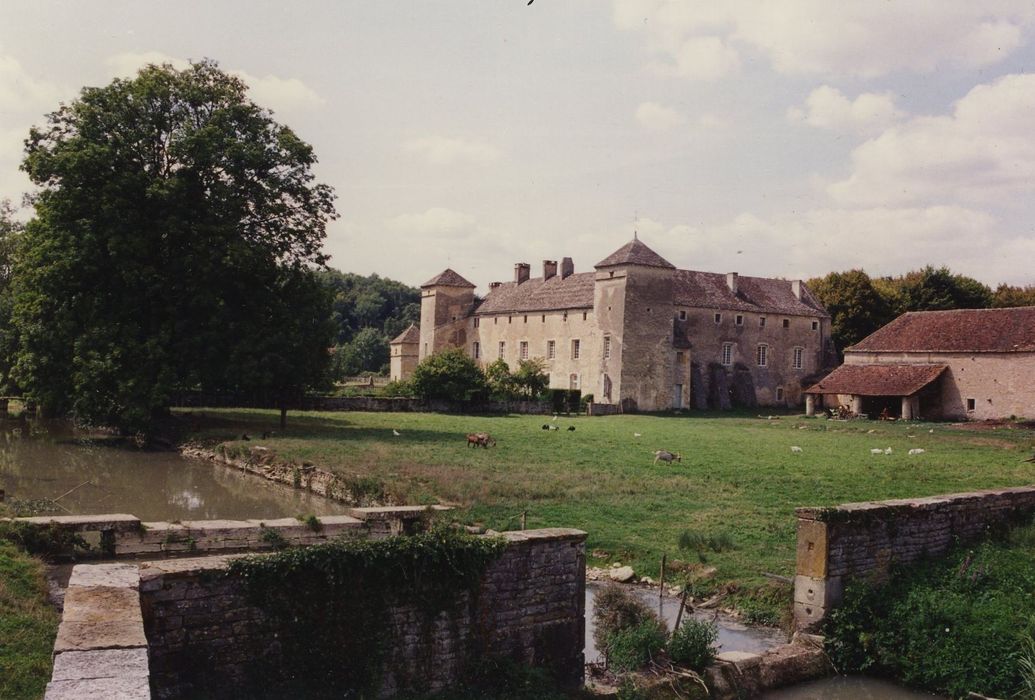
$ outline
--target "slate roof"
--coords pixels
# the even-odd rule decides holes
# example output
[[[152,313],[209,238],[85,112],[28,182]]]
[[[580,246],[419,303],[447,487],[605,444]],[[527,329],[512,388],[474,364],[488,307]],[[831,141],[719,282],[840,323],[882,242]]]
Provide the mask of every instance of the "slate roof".
[[[411,323],[405,330],[394,339],[390,341],[390,344],[411,343],[419,343],[420,337],[420,333],[419,329],[416,325]]]
[[[467,287],[472,288],[476,286],[451,269],[448,268],[420,286],[423,288],[435,286]]]
[[[618,265],[637,265],[673,269],[675,267],[635,237],[634,239],[595,265],[596,269]]]
[[[519,284],[514,282],[504,283],[489,292],[482,303],[476,310],[476,314],[539,312],[554,310],[593,308],[595,272],[572,274],[563,279],[558,275],[546,280],[542,278],[533,278]]]
[[[738,276],[736,295],[728,287],[725,274],[683,270],[676,270],[674,285],[674,301],[676,305],[766,313],[823,317],[830,316],[822,305],[803,284],[801,301],[797,299],[792,290],[792,283],[787,280],[742,276]]]
[[[1035,307],[1018,307],[1016,308],[910,312],[902,315],[846,350],[865,352],[945,352],[988,353],[1035,352]]]
[[[911,396],[938,378],[946,369],[945,365],[846,365],[839,367],[817,383],[804,391],[809,394],[850,394],[864,396]]]

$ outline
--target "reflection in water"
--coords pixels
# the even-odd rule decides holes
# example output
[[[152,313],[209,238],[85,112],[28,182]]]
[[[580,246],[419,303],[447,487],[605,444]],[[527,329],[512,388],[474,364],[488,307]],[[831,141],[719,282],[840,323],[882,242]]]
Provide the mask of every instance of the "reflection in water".
[[[930,700],[939,697],[908,689],[882,680],[854,676],[850,677],[841,676],[812,682],[764,694],[762,700]]]
[[[741,651],[758,653],[787,642],[787,637],[781,630],[769,628],[748,627],[728,616],[720,614],[716,619],[714,613],[701,611],[694,616],[705,621],[715,619],[719,634],[717,641],[720,651]],[[586,583],[586,613],[585,658],[588,663],[602,661],[593,637],[595,629],[593,616],[595,595],[606,584]],[[666,596],[662,599],[662,617],[669,629],[673,627],[678,614],[679,598]],[[658,591],[653,589],[633,588],[631,590],[654,610],[658,609]]]
[[[0,489],[5,489],[7,498],[17,500],[54,499],[61,506],[53,512],[78,514],[127,513],[149,520],[285,517],[307,512],[321,515],[345,513],[344,505],[219,465],[184,458],[173,452],[148,452],[86,440],[84,434],[72,432],[66,423],[36,421],[32,422],[0,421]]]

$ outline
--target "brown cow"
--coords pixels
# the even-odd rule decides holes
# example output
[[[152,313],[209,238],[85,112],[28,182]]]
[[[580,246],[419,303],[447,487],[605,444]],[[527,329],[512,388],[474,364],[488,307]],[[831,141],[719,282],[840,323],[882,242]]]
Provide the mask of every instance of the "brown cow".
[[[496,440],[487,433],[472,433],[467,435],[467,446],[481,446],[487,449],[488,447],[496,445]]]

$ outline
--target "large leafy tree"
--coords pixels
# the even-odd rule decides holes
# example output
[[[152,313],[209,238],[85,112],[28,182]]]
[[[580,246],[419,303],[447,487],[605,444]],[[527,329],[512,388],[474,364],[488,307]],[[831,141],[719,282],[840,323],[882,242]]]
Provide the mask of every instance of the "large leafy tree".
[[[862,270],[851,270],[843,272],[832,272],[821,278],[809,280],[807,286],[831,314],[831,337],[837,349],[841,351],[865,337],[892,319],[893,313],[886,300],[875,287],[869,276]]]
[[[145,430],[181,388],[241,391],[284,399],[322,377],[328,361],[330,299],[311,271],[325,262],[321,249],[327,222],[335,217],[332,189],[313,180],[314,150],[246,97],[246,85],[206,60],[181,71],[167,65],[145,67],[135,78],[81,91],[79,98],[48,116],[46,125],[31,130],[22,167],[40,189],[35,198],[35,216],[21,235],[12,278],[12,319],[17,335],[13,372],[26,393],[52,412],[73,411],[80,419]]]
[[[896,312],[986,308],[991,307],[993,300],[993,294],[990,288],[977,280],[963,275],[952,273],[948,267],[937,268],[927,266],[919,270],[912,271],[901,277],[884,281],[891,302]]]
[[[22,226],[14,217],[14,209],[8,200],[0,200],[0,390],[5,394],[13,393],[16,389],[10,377],[10,364],[15,344],[15,337],[11,324],[11,296],[10,283],[15,249]]]

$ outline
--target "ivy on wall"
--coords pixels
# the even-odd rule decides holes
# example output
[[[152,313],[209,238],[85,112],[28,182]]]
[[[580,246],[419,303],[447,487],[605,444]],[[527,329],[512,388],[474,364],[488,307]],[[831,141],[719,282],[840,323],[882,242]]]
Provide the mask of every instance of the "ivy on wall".
[[[255,696],[282,696],[286,693],[307,697],[376,697],[389,649],[399,633],[389,621],[389,608],[403,604],[415,605],[425,623],[417,633],[430,640],[434,620],[443,614],[455,616],[463,612],[462,601],[473,607],[482,576],[490,564],[502,554],[506,543],[500,538],[475,537],[449,527],[435,527],[420,534],[370,541],[338,540],[325,544],[232,560],[225,575],[243,581],[249,601],[264,612],[277,635],[269,641],[277,647],[278,664],[271,664],[258,660],[251,675],[249,692]]]

